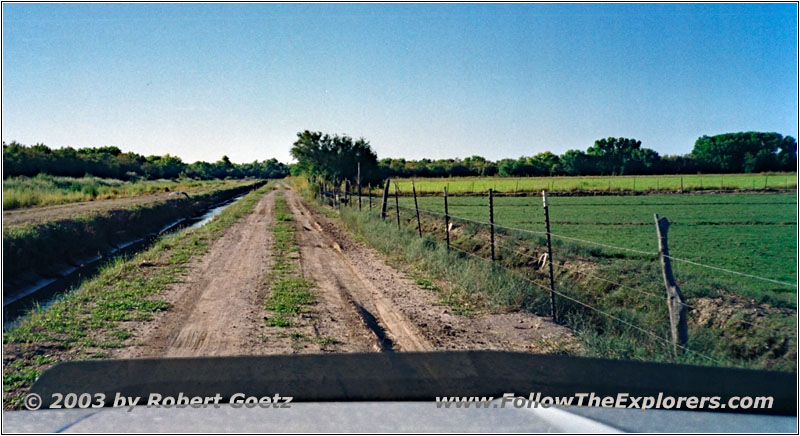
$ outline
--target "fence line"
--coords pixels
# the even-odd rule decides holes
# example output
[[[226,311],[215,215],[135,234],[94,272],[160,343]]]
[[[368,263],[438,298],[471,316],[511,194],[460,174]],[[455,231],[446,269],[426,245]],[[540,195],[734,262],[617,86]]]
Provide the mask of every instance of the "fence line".
[[[554,293],[559,296],[587,308],[597,312],[611,319],[619,322],[627,326],[657,339],[669,348],[673,346],[672,342],[662,337],[655,332],[643,328],[604,311],[589,304],[585,303],[556,290],[555,289]],[[534,285],[547,292],[551,292],[550,288],[536,282],[506,267],[500,266],[502,268],[521,279]],[[707,359],[720,365],[724,366],[723,362],[701,353],[682,345],[677,345],[679,348]],[[460,249],[456,247],[451,246],[452,249],[487,262],[492,262],[491,260]],[[496,266],[496,263],[491,263],[491,265]]]
[[[666,297],[638,289],[604,278],[584,272],[553,264],[555,268],[562,270],[567,270],[601,281],[614,285],[620,288],[625,289],[645,295],[652,298],[663,299]],[[783,335],[794,336],[796,332],[791,333],[773,329],[743,320],[739,321],[739,322],[761,330]],[[497,246],[529,258],[538,262],[538,258],[528,254],[498,243]],[[458,248],[451,245],[451,247],[467,255],[484,260],[490,260]],[[479,221],[449,215],[450,218],[455,218],[482,224],[490,224]],[[681,301],[680,304],[691,310],[695,310],[698,308]],[[444,213],[440,213],[424,209],[420,209],[420,211],[428,212],[444,216]],[[398,206],[402,209],[414,210],[414,209],[402,206]],[[517,229],[515,230],[528,231],[524,229]],[[536,232],[539,233],[546,234],[546,232]],[[494,225],[498,227],[503,227],[496,224]],[[554,236],[560,236],[550,233]],[[659,253],[653,253],[655,256]],[[546,261],[550,262],[550,258]]]
[[[670,259],[676,261],[716,270],[728,273],[742,276],[761,280],[774,283],[788,286],[793,287],[797,287],[796,283],[790,283],[777,280],[735,271],[723,268],[699,263],[686,259],[679,258],[671,256],[664,256]]]
[[[664,256],[673,260],[697,266],[746,277],[791,287],[797,287],[796,283],[785,282],[773,279],[735,271],[715,266],[700,263],[686,259],[669,256]],[[595,245],[606,248],[630,252],[652,256],[659,256],[658,252],[647,251],[618,246],[557,234],[550,232],[552,237]],[[494,226],[498,228],[532,234],[541,235],[547,235],[547,232],[537,231],[501,225],[495,223]],[[451,218],[483,225],[491,225],[490,223],[478,220],[447,214]],[[421,208],[419,210],[426,213],[444,216],[444,213]],[[403,206],[399,206],[402,208],[410,208]]]

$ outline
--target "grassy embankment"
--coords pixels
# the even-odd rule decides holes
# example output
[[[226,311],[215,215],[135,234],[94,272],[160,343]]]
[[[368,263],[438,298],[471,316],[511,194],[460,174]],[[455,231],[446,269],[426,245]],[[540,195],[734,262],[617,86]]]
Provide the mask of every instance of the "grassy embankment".
[[[62,177],[41,174],[34,177],[28,177],[22,176],[3,179],[3,210],[9,210],[37,206],[44,206],[77,202],[121,198],[155,193],[220,188],[234,185],[239,182],[220,180],[202,181],[189,179],[171,180],[146,180],[129,182],[116,179],[107,179],[90,176],[86,176],[82,178]]]
[[[570,176],[548,177],[465,177],[443,178],[414,178],[417,194],[428,195],[441,194],[445,186],[451,194],[485,193],[490,188],[500,193],[535,193],[545,190],[552,192],[572,192],[621,193],[667,191],[680,191],[682,182],[684,192],[704,190],[730,190],[797,189],[797,173],[768,173],[766,174],[733,174],[715,175],[711,174],[693,175],[615,176]],[[397,179],[401,194],[411,194],[411,179]]]
[[[556,261],[556,289],[563,294],[597,308],[615,317],[654,332],[660,340],[598,312],[558,296],[559,319],[579,335],[588,355],[601,357],[787,370],[795,370],[796,338],[792,333],[796,324],[795,309],[756,305],[726,293],[718,278],[700,272],[684,271],[680,282],[698,284],[685,290],[688,304],[698,306],[690,312],[690,351],[674,359],[668,345],[668,324],[659,265],[650,258],[589,247],[567,241],[556,240],[554,257]],[[500,232],[498,244],[510,249],[498,251],[499,262],[495,264],[451,251],[448,255],[442,243],[444,237],[442,217],[423,214],[424,239],[417,237],[414,213],[401,209],[402,228],[397,229],[392,201],[387,222],[379,220],[377,206],[372,213],[359,213],[354,208],[343,208],[341,216],[345,224],[363,240],[378,249],[417,278],[419,284],[437,293],[442,302],[467,315],[485,312],[522,310],[549,316],[549,293],[541,288],[547,286],[546,269],[536,268],[536,258],[545,251],[543,238]],[[451,235],[453,246],[479,256],[489,257],[487,231],[479,226],[460,222]],[[613,278],[623,287],[589,277]]]
[[[20,274],[32,272],[45,276],[54,275],[66,264],[79,264],[80,259],[104,252],[115,246],[157,231],[176,220],[193,216],[208,207],[250,189],[254,181],[226,184],[193,194],[188,199],[182,196],[133,206],[127,209],[91,212],[74,216],[70,218],[42,223],[3,227],[4,271],[6,278],[13,278]]]
[[[227,209],[206,225],[194,230],[161,238],[151,248],[128,259],[115,259],[103,267],[95,277],[87,281],[47,309],[34,311],[17,326],[4,333],[3,396],[6,407],[19,408],[25,392],[40,373],[60,361],[87,359],[107,358],[114,349],[126,346],[132,342],[132,323],[151,319],[154,313],[170,309],[169,304],[158,296],[168,285],[181,281],[190,260],[207,252],[212,242],[220,237],[243,216],[251,211],[259,198],[271,188],[271,183],[251,193]]]

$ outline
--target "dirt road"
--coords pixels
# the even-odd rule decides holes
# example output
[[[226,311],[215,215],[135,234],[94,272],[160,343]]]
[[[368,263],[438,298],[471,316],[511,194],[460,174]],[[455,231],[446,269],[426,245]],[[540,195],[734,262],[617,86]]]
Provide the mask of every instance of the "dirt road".
[[[572,339],[568,330],[539,317],[519,313],[469,317],[451,314],[446,307],[438,305],[432,292],[420,288],[409,278],[387,264],[379,253],[359,243],[337,223],[310,207],[293,191],[284,187],[263,196],[251,213],[244,217],[213,244],[208,253],[190,266],[185,282],[174,285],[164,296],[174,307],[153,320],[135,326],[133,345],[120,350],[115,357],[197,356],[206,355],[244,355],[288,353],[391,351],[422,351],[440,349],[499,349],[535,351],[551,351],[553,343],[570,343]],[[269,227],[274,223],[273,210],[276,195],[283,195],[293,218],[298,249],[295,259],[304,278],[313,282],[316,301],[308,311],[300,314],[302,321],[291,327],[269,327],[265,321],[267,314],[264,302],[269,290],[267,275],[271,261],[272,236]]]

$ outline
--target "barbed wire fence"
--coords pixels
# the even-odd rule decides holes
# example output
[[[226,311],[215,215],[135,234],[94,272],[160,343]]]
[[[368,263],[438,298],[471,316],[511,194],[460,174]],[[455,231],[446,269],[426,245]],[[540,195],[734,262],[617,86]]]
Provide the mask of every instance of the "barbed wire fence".
[[[343,189],[335,184],[327,185],[320,182],[318,196],[321,204],[338,209],[344,205],[356,206],[360,212],[380,213],[380,217],[401,227],[401,211],[405,211],[412,217],[406,221],[420,237],[431,236],[426,239],[445,246],[448,252],[491,264],[493,268],[503,268],[505,272],[553,296],[552,317],[557,320],[555,300],[556,296],[649,338],[666,347],[672,347],[675,355],[684,353],[695,355],[715,364],[723,364],[720,360],[701,352],[689,348],[688,340],[680,341],[676,335],[675,324],[671,325],[672,340],[657,332],[624,319],[566,292],[562,281],[556,288],[553,271],[549,274],[550,286],[535,281],[518,270],[498,261],[502,256],[494,255],[497,248],[527,258],[541,270],[546,266],[560,273],[567,272],[620,289],[632,292],[653,301],[678,301],[673,307],[680,307],[684,312],[684,326],[686,321],[685,310],[694,310],[698,307],[686,303],[682,298],[669,297],[669,283],[666,283],[667,295],[661,295],[584,271],[554,262],[553,255],[533,255],[520,250],[529,248],[517,239],[495,237],[495,230],[505,231],[507,235],[522,234],[547,239],[548,244],[551,238],[581,244],[628,253],[654,261],[658,259],[683,263],[711,271],[788,287],[797,288],[796,284],[709,264],[671,255],[661,251],[650,251],[604,243],[551,232],[548,228],[545,232],[498,224],[494,220],[494,211],[489,209],[490,222],[450,214],[446,206],[444,212],[419,207],[412,181],[412,194],[414,198],[414,207],[400,205],[398,185],[394,185],[393,200],[389,194],[389,183],[387,179],[382,200],[373,207],[373,186],[368,187],[369,208],[362,208],[361,188],[358,182],[358,193],[351,192],[346,184]],[[460,222],[490,230],[491,258],[460,248],[451,243],[450,234],[454,224]],[[425,235],[420,214],[445,220],[444,235],[430,235]],[[745,320],[737,320],[743,324],[764,332],[796,339],[797,331],[782,331]],[[487,192],[487,208],[492,208],[491,194]],[[394,209],[394,218],[389,221],[391,209]],[[509,242],[518,242],[515,246],[505,245]],[[547,207],[545,192],[543,207]],[[672,308],[670,308],[670,319],[672,322]],[[357,201],[352,198],[354,194],[358,196]],[[444,236],[445,242],[439,240]]]

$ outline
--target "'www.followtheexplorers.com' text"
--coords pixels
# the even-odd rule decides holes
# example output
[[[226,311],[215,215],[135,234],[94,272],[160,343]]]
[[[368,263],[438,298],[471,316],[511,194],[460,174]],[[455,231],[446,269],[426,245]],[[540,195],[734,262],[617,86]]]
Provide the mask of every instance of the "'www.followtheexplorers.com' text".
[[[615,396],[599,396],[594,393],[576,393],[571,396],[547,396],[540,393],[532,393],[526,398],[510,393],[506,393],[501,398],[489,397],[436,397],[436,408],[502,408],[511,407],[515,408],[584,407],[609,408],[630,408],[644,411],[648,409],[689,409],[708,410],[731,409],[737,410],[756,409],[771,409],[773,404],[773,397],[769,396],[756,397],[744,396],[734,396],[725,401],[719,396],[677,396],[665,395],[661,392],[656,396],[632,396],[627,393],[620,393]]]

